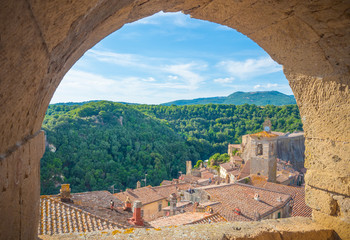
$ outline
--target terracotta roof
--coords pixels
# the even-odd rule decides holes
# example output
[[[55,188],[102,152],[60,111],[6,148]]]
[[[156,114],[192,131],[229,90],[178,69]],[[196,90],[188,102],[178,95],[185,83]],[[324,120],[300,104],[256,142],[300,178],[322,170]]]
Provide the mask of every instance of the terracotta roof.
[[[169,185],[173,183],[172,181],[167,180],[163,180],[160,185]]]
[[[185,182],[189,183],[193,183],[200,179],[200,177],[197,177],[189,175],[181,175],[179,179]]]
[[[210,172],[204,172],[206,173],[202,173],[201,178],[205,179],[209,179],[209,178],[213,179],[214,178],[214,174]]]
[[[178,192],[178,190],[187,190],[191,185],[188,183],[180,183],[178,184],[173,184],[169,185],[161,186],[152,187],[153,190],[160,195],[166,198],[168,198],[171,194],[175,193],[176,195]]]
[[[217,201],[221,204],[213,205],[212,207],[214,211],[220,213],[223,217],[229,221],[255,221],[260,215],[259,219],[270,214],[288,203],[291,199],[290,195],[272,191],[244,184],[235,183],[233,184],[229,184],[203,188],[210,196],[211,201]],[[255,194],[259,194],[259,200],[254,199]],[[240,209],[240,214],[235,213],[235,209]],[[281,197],[281,201],[277,200]]]
[[[271,131],[271,133],[279,136],[283,136],[287,134],[282,132]]]
[[[311,217],[312,211],[310,207],[306,205],[305,200],[305,187],[296,187],[278,184],[274,183],[266,182],[263,187],[263,188],[278,192],[283,192],[283,193],[291,195],[293,199],[294,203],[292,210],[292,217],[298,216],[307,217]]]
[[[238,179],[241,179],[246,177],[250,175],[250,160],[247,160],[243,167],[242,167],[239,177],[238,175]]]
[[[223,163],[219,165],[219,166],[223,168],[227,171],[231,171],[235,169],[236,168],[234,163],[230,162],[225,162],[227,163]]]
[[[124,203],[111,194],[110,192],[106,191],[93,191],[91,192],[75,193],[71,194],[71,198],[74,202],[74,204],[69,203],[71,205],[96,215],[110,220],[123,225],[124,225],[129,227],[133,225],[130,225],[127,219],[132,217],[132,213],[127,212],[122,210],[122,207],[124,207]],[[113,212],[110,208],[110,203],[111,199],[114,203],[114,209]]]
[[[269,133],[265,131],[261,131],[263,132],[253,133],[255,134],[250,134],[251,137],[259,137],[257,138],[264,137],[269,138],[278,137],[278,136],[277,134]]]
[[[249,176],[250,180],[248,184],[251,185],[256,186],[254,187],[259,187],[263,188],[267,181],[267,177],[260,175],[253,174]]]
[[[133,203],[136,199],[137,200],[141,201],[143,205],[145,205],[163,199],[167,198],[166,197],[161,195],[155,190],[150,186],[140,188],[136,189],[127,189],[126,191],[114,194],[114,196],[124,203],[128,196]]]
[[[124,226],[99,216],[95,215],[71,205],[66,203],[61,202],[58,198],[53,197],[49,196],[40,196],[40,220],[38,230],[38,235],[49,235],[66,233],[81,232],[90,232],[94,231],[111,229],[120,228],[127,228]]]
[[[243,160],[240,156],[236,155],[232,157],[232,160],[235,161],[243,161]]]
[[[238,168],[234,169],[229,171],[227,171],[227,173],[232,175],[236,177],[237,175],[238,177],[240,173],[240,169],[236,169]]]
[[[199,220],[195,221],[189,224],[204,224],[208,223],[223,222],[227,222],[227,220],[222,216],[218,213],[217,213],[210,215]]]
[[[213,222],[218,222],[227,221],[221,215],[217,213],[215,214],[210,214],[202,212],[185,212],[187,213],[178,214],[173,216],[167,217],[163,217],[150,222],[150,225],[156,228],[160,227],[171,226],[175,226],[193,224],[209,223],[209,220]]]

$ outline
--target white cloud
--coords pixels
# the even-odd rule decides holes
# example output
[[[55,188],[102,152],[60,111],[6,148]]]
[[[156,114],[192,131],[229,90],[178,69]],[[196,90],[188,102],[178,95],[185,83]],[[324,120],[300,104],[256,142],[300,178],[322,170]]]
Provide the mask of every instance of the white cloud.
[[[257,89],[266,90],[273,89],[277,90],[281,90],[283,89],[284,91],[285,87],[285,86],[280,85],[276,83],[269,83],[262,85],[263,84],[258,84],[253,87],[254,89],[259,90]]]
[[[267,88],[273,88],[278,86],[278,84],[274,84],[268,83],[267,86]]]
[[[242,79],[246,79],[267,74],[282,71],[282,66],[277,63],[274,61],[269,57],[264,57],[266,58],[252,59],[248,59],[244,61],[234,61],[232,60],[222,61],[217,65],[218,67],[223,69],[229,73],[233,76]]]
[[[137,102],[150,101],[153,90],[150,88],[145,88],[145,83],[144,79],[136,77],[121,78],[117,79],[107,78],[100,75],[77,70],[70,70],[63,79],[56,92],[51,102],[52,103],[72,101],[85,101],[93,99],[100,100],[122,101]],[[145,79],[148,80],[153,80],[153,78],[152,77]]]
[[[178,78],[178,76],[170,75],[167,77],[171,80],[177,80]]]
[[[147,77],[149,78],[143,78],[142,80],[145,82],[155,82],[156,81],[155,78],[151,77]]]
[[[201,72],[207,69],[207,64],[203,62],[192,61],[188,63],[181,63],[180,65],[176,59],[168,59],[154,58],[133,54],[124,54],[106,51],[102,51],[90,50],[87,55],[94,58],[99,61],[124,67],[129,67],[132,73],[132,67],[145,72],[168,76],[168,80],[171,80],[173,85],[172,88],[189,89],[193,90],[198,88],[200,83],[206,80],[201,74]],[[148,79],[149,82],[153,82],[156,80],[153,78],[152,80]],[[171,63],[169,64],[163,64],[165,63]]]
[[[198,85],[205,80],[200,74],[195,72],[195,70],[200,71],[207,67],[206,65],[201,65],[192,62],[192,63],[185,64],[169,65],[162,69],[166,72],[174,74],[181,77],[181,78],[186,85],[187,89],[196,89],[200,86]],[[177,80],[181,80],[178,77]]]
[[[234,81],[234,77],[229,77],[225,78],[218,78],[213,80],[215,83],[226,84],[232,83]]]

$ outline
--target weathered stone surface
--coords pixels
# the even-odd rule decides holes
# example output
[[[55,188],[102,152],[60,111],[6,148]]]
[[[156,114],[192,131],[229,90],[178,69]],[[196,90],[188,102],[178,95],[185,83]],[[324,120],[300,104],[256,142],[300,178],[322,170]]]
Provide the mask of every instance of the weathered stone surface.
[[[306,148],[305,153],[306,157],[305,166],[307,169],[316,170],[321,170],[327,172],[329,171],[334,172],[337,174],[350,173],[350,142],[342,142],[334,141],[327,139],[315,139],[307,138],[305,141]]]
[[[41,131],[18,147],[11,154],[0,160],[0,210],[1,214],[0,229],[0,239],[34,239],[37,234],[37,229],[32,228],[37,226],[39,220],[38,216],[40,188],[40,162],[38,161],[42,156],[44,152],[44,133]]]
[[[350,239],[350,222],[348,218],[330,216],[319,211],[315,210],[313,210],[313,219],[317,221],[320,225],[326,226],[332,229],[334,229],[341,238],[342,239]]]
[[[335,215],[337,210],[337,203],[335,199],[333,198],[333,194],[321,190],[315,189],[307,185],[305,188],[305,201],[307,205],[314,209],[322,212],[329,215]]]
[[[118,230],[102,232],[96,232],[85,234],[64,234],[57,236],[40,236],[43,240],[54,239],[139,239],[216,239],[256,239],[254,240],[279,239],[289,240],[296,239],[301,239],[320,240],[327,239],[331,240],[339,238],[335,232],[324,227],[306,218],[296,217],[298,218],[292,218],[276,220],[266,220],[259,222],[234,222],[210,224],[206,224],[179,226],[175,226],[152,229],[134,229]]]
[[[27,2],[21,0],[19,1],[2,1],[0,11],[0,30],[1,34],[0,41],[0,62],[1,66],[0,71],[0,111],[1,115],[0,122],[0,154],[4,154],[10,148],[27,136],[36,133],[41,127],[34,129],[35,122],[43,117],[38,115],[38,110],[48,106],[42,106],[39,91],[45,91],[42,80],[47,71],[49,62],[46,46],[41,37],[41,33],[33,17]]]
[[[350,176],[346,173],[343,174],[345,175],[339,175],[338,176],[336,172],[325,172],[321,170],[320,171],[316,170],[308,170],[307,175],[306,173],[305,180],[306,184],[312,187],[335,193],[343,194],[347,196],[350,196]]]
[[[236,29],[251,38],[267,51],[272,58],[284,66],[284,70],[295,95],[302,116],[307,144],[306,162],[310,170],[306,177],[307,184],[315,189],[333,192],[335,196],[349,197],[349,179],[350,101],[350,44],[350,35],[349,0],[327,0],[311,1],[289,0],[274,1],[266,0],[229,1],[225,0],[126,0],[116,1],[100,0],[53,1],[37,0],[5,0],[1,2],[0,15],[0,113],[0,144],[2,197],[0,201],[4,201],[1,208],[6,214],[1,216],[0,234],[8,234],[9,225],[13,232],[8,238],[19,238],[19,234],[31,234],[36,228],[34,221],[25,221],[34,224],[19,225],[22,221],[19,214],[25,219],[32,213],[24,210],[27,203],[35,209],[36,198],[30,192],[36,192],[39,179],[38,169],[41,152],[40,142],[29,147],[29,152],[17,150],[32,136],[40,130],[46,109],[54,92],[64,75],[85,52],[104,37],[128,23],[153,14],[159,11],[183,11],[197,18],[223,24]],[[348,213],[348,204],[337,200],[341,215],[332,218],[339,222],[336,229],[342,233],[346,226],[342,213]],[[24,192],[19,196],[19,187],[14,182],[28,187],[30,193]],[[334,226],[332,221],[325,220],[325,225]],[[22,179],[23,172],[32,178]],[[317,221],[322,221],[322,217],[315,217]],[[29,172],[28,165],[34,166]],[[30,163],[26,161],[29,153]]]

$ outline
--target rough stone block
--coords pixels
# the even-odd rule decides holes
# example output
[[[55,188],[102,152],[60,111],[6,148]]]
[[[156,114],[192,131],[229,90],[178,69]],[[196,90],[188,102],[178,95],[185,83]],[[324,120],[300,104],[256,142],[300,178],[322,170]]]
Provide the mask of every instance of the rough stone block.
[[[327,171],[329,172],[327,172],[315,170],[308,170],[306,174],[305,179],[306,184],[312,187],[325,190],[331,192],[346,195],[346,196],[350,196],[350,176],[346,172],[341,174],[344,174],[342,175],[337,174],[339,173]]]
[[[306,148],[305,153],[305,167],[312,170],[327,171],[335,172],[338,174],[346,173],[350,173],[350,142],[338,142],[327,139],[323,140],[321,139],[317,139],[305,138],[305,145]]]
[[[316,189],[306,185],[305,190],[305,200],[306,204],[312,208],[322,212],[329,215],[335,215],[337,210],[337,203],[335,199],[334,200],[332,194],[328,193],[328,192]]]
[[[322,225],[335,230],[342,240],[343,239],[350,239],[350,223],[349,219],[331,216],[316,210],[314,210],[313,213],[313,219],[318,223]]]
[[[25,142],[5,158],[0,160],[1,162],[0,211],[2,220],[0,222],[0,239],[35,239],[37,234],[37,226],[39,219],[39,213],[40,181],[40,160],[44,152],[44,145],[45,141],[44,134],[41,130],[37,135],[33,136],[26,142]]]
[[[350,197],[348,197],[337,195],[339,196],[333,196],[333,197],[337,202],[337,211],[340,211],[337,214],[341,217],[349,218],[348,219],[350,222]]]

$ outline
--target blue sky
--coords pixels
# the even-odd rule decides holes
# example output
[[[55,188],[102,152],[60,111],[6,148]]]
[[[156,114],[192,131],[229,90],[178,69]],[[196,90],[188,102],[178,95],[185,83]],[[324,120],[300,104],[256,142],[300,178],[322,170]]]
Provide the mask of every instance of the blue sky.
[[[205,97],[226,96],[237,91],[266,91],[275,90],[288,94],[293,94],[282,71],[282,66],[273,61],[266,52],[250,39],[233,29],[210,22],[194,19],[181,13],[165,13],[161,12],[154,15],[126,25],[105,38],[82,56],[65,76],[55,93],[51,103],[64,102],[76,102],[92,100],[106,100],[137,103],[158,104],[175,100]]]

